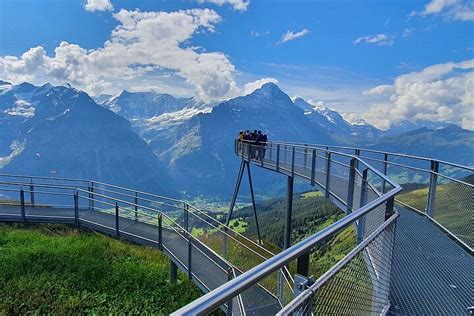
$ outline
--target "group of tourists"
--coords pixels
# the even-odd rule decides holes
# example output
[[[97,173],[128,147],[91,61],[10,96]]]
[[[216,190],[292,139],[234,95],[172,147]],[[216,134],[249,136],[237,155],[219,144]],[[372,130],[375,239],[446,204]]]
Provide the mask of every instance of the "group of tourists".
[[[249,154],[251,159],[257,159],[261,160],[265,157],[265,153],[268,140],[267,135],[263,133],[259,130],[255,130],[252,132],[249,130],[245,131],[241,130],[238,135],[239,147],[239,152],[241,152],[243,148],[242,143],[246,143],[246,144],[250,145],[249,151],[250,150]],[[247,154],[247,152],[244,153]]]

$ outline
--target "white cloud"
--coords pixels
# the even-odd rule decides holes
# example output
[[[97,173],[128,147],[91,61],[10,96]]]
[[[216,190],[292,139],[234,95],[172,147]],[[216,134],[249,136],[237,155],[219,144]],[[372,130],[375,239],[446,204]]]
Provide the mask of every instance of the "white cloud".
[[[47,81],[62,83],[67,81],[92,94],[97,94],[117,86],[125,85],[129,88],[145,84],[149,87],[152,77],[157,79],[156,85],[160,86],[159,75],[164,72],[171,73],[175,80],[181,80],[194,89],[195,96],[206,102],[225,98],[237,94],[237,88],[233,76],[236,69],[225,54],[218,52],[204,52],[188,44],[190,39],[198,32],[214,32],[216,24],[222,19],[215,11],[208,9],[193,9],[173,12],[146,12],[122,10],[112,16],[120,23],[112,32],[111,37],[101,48],[89,50],[63,41],[54,51],[54,56],[47,56],[45,50],[40,46],[31,49],[19,57],[11,56],[0,57],[0,77],[14,82],[29,81],[40,83]]]
[[[111,11],[113,10],[113,6],[110,0],[86,0],[86,2],[84,6],[85,10],[90,12],[99,11]]]
[[[371,106],[369,110],[360,115],[372,124],[383,129],[389,128],[392,123],[404,120],[423,120],[445,122],[456,124],[470,130],[474,130],[474,59],[457,63],[450,62],[443,64],[439,64],[428,67],[418,72],[414,72],[402,75],[396,78],[393,84],[380,86],[370,89],[366,93],[371,95],[380,94],[385,94],[385,99],[378,103]]]
[[[244,85],[244,88],[243,95],[247,95],[251,93],[257,89],[261,88],[264,84],[271,82],[277,84],[278,84],[278,80],[274,78],[266,77],[268,78],[262,78],[252,82],[250,82]]]
[[[206,2],[215,4],[219,6],[221,6],[225,4],[228,4],[232,6],[235,10],[239,11],[243,11],[247,10],[250,0],[198,0],[199,3],[206,3]]]
[[[378,35],[360,37],[354,40],[353,43],[356,44],[365,43],[370,44],[374,44],[380,46],[389,46],[393,45],[394,40],[393,42],[394,37],[387,34],[376,34]]]
[[[282,44],[289,41],[302,37],[308,34],[309,32],[309,30],[305,28],[301,31],[298,32],[288,31],[284,34],[283,34],[281,39],[280,40],[277,44]]]
[[[459,0],[433,0],[425,5],[424,11],[415,11],[411,12],[410,16],[418,16],[440,15],[450,20],[470,21],[474,20],[474,1],[470,0],[465,1]]]

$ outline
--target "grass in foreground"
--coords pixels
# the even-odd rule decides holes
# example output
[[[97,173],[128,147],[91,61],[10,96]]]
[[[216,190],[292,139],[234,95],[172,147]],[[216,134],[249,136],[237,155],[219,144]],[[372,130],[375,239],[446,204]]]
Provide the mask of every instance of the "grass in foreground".
[[[181,274],[179,284],[169,284],[169,261],[166,256],[154,249],[125,243],[95,233],[83,231],[60,225],[40,225],[28,226],[0,224],[0,315],[39,314],[167,314],[190,302],[200,296],[201,292]]]

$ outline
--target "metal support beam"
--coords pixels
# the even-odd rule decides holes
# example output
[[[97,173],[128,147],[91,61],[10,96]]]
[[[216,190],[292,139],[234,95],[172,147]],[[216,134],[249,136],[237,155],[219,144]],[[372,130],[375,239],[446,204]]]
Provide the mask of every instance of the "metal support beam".
[[[437,183],[437,179],[438,175],[437,174],[439,170],[439,163],[436,161],[431,161],[431,173],[429,186],[429,190],[427,206],[427,214],[431,217],[433,217],[433,215],[435,208],[435,200]]]
[[[284,249],[290,248],[291,244],[291,227],[292,217],[293,195],[293,191],[294,181],[293,177],[288,177],[287,184],[287,207],[285,225],[284,245]]]
[[[244,169],[246,162],[244,159],[242,159],[236,184],[235,186],[233,195],[229,211],[226,222],[226,226],[228,226],[230,222],[235,205],[236,201],[239,191],[244,171]]]
[[[246,163],[247,167],[249,183],[251,196],[254,214],[257,233],[259,244],[262,244],[262,240],[260,231],[258,219],[256,206],[254,194],[252,179],[250,169],[250,164]]]
[[[170,283],[175,284],[177,281],[177,266],[170,258]]]

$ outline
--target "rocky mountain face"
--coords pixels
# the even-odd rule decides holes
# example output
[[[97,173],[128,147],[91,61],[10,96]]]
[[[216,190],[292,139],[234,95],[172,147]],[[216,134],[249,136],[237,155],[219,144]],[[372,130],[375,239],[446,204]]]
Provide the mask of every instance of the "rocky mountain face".
[[[173,185],[167,172],[167,168],[159,161],[144,141],[132,131],[130,124],[126,119],[97,104],[85,93],[66,86],[53,87],[49,84],[39,87],[25,83],[18,85],[2,85],[0,92],[0,157],[0,167],[2,172],[9,173],[58,176],[91,179],[162,192],[173,193]]]

